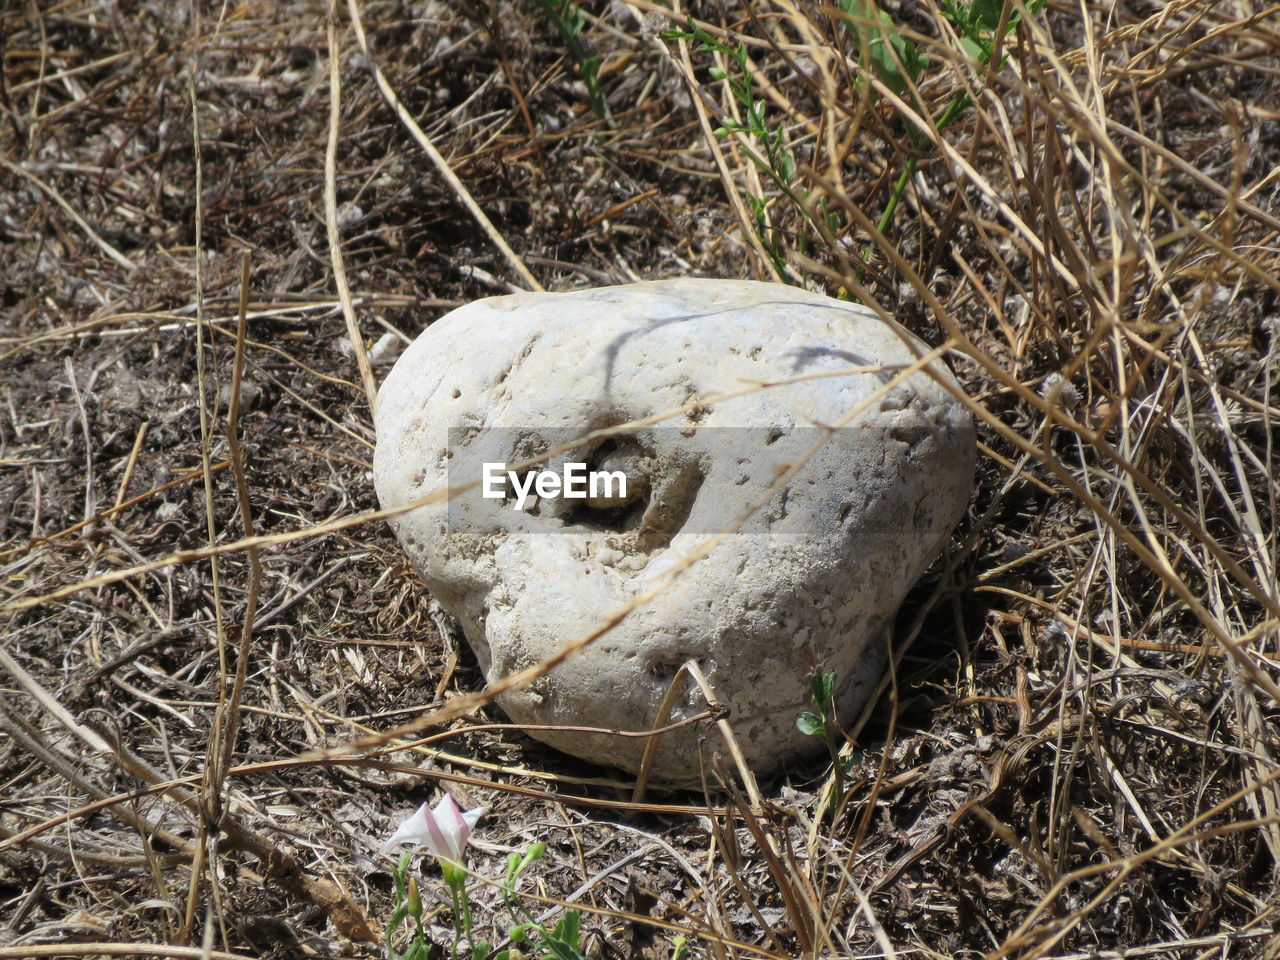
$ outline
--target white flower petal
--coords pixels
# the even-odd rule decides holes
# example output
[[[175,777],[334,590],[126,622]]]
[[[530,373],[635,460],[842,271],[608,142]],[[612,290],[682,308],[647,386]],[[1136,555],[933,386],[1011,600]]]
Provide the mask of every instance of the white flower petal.
[[[455,842],[441,816],[445,801],[443,799],[427,817],[428,839],[426,843],[427,848],[434,856],[452,859],[459,859],[454,852]],[[446,799],[452,802],[446,794]]]
[[[479,820],[487,813],[487,807],[478,807],[462,814],[463,818],[467,823],[469,831],[474,829]]]
[[[438,836],[441,846],[441,850],[433,852],[448,859],[459,861],[470,830],[456,803],[450,795],[445,794],[434,810],[434,822],[437,829],[434,835]]]
[[[423,803],[411,817],[402,822],[390,839],[384,846],[384,850],[389,850],[406,842],[412,842],[418,844],[425,844],[429,838],[428,822],[431,814],[428,804]]]
[[[411,817],[402,822],[383,849],[388,851],[406,843],[414,843],[438,858],[461,861],[470,832],[488,809],[481,807],[462,813],[451,796],[445,794],[433,811],[426,802],[420,806]]]

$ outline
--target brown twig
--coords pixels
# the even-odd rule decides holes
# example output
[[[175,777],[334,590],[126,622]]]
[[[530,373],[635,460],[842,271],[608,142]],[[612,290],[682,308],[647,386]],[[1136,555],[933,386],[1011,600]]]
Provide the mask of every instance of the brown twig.
[[[337,32],[337,0],[329,0],[327,29],[329,56],[329,122],[324,171],[324,196],[331,265],[344,318],[371,416],[375,410],[377,389],[354,308],[347,278],[337,211],[336,188],[337,149],[340,136],[341,98],[341,76],[339,66],[339,46]]]

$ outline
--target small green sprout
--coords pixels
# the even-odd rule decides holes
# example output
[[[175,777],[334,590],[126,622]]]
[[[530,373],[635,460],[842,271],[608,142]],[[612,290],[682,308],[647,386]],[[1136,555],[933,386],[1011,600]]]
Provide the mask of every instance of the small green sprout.
[[[522,854],[514,852],[507,855],[507,867],[502,886],[502,896],[512,923],[508,928],[508,936],[514,946],[498,953],[494,960],[519,960],[523,957],[547,958],[551,960],[589,960],[582,952],[580,942],[580,912],[572,909],[566,911],[555,926],[549,929],[532,917],[518,898],[517,887],[524,871],[546,853],[546,844],[533,843]]]
[[[589,54],[582,40],[586,25],[585,17],[572,0],[534,0],[535,4],[545,13],[562,38],[568,55],[576,66],[587,90],[588,100],[595,115],[602,120],[609,120],[610,112],[608,102],[600,82],[599,72],[601,61],[599,56]]]
[[[905,95],[930,62],[915,43],[902,36],[887,13],[877,9],[872,0],[840,0],[840,9],[844,16],[844,24],[856,42],[860,58],[869,63],[880,81],[897,95]]]
[[[714,132],[719,138],[742,133],[749,143],[740,145],[747,157],[811,222],[825,224],[828,233],[836,231],[836,219],[821,202],[814,208],[808,203],[810,192],[796,183],[797,161],[781,129],[772,129],[745,44],[727,42],[703,29],[690,16],[685,28],[662,31],[664,41],[692,41],[695,50],[723,56],[726,65],[710,67],[710,78],[725,82],[741,110],[742,120],[724,119]],[[873,0],[837,0],[840,20],[853,42],[852,58],[863,65],[865,72],[906,103],[915,116],[928,119],[931,113],[918,91],[933,63],[918,44],[911,40]],[[943,0],[942,9],[966,57],[986,75],[994,57],[1000,51],[997,70],[1005,65],[1004,40],[1026,16],[1042,10],[1047,0]],[[881,235],[887,231],[922,158],[931,149],[931,135],[916,122],[906,122],[906,138],[911,149],[875,227]],[[790,277],[783,232],[769,224],[767,198],[746,193],[746,199],[761,246],[780,276]],[[967,89],[956,92],[929,125],[941,131],[961,117],[973,102]],[[868,262],[875,244],[867,242],[860,259]],[[546,5],[554,0],[537,0]]]
[[[838,716],[835,701],[837,672],[831,670],[821,671],[815,669],[808,675],[811,711],[804,712],[796,719],[796,726],[804,734],[820,738],[828,750],[833,770],[833,779],[829,804],[833,812],[833,818],[838,816],[840,802],[844,793],[844,779],[854,759],[842,755],[842,748],[846,741],[838,725]]]
[[[845,17],[845,26],[858,42],[859,57],[885,86],[908,102],[918,115],[925,116],[926,111],[915,92],[916,85],[929,62],[917,46],[898,31],[889,15],[875,8],[873,0],[840,0],[840,8]],[[942,11],[956,32],[961,48],[972,62],[982,68],[987,67],[997,48],[1021,20],[1023,10],[1033,14],[1044,7],[1046,0],[1027,0],[1020,4],[1011,0],[971,0],[967,5],[956,0],[943,0]],[[920,160],[919,152],[928,148],[929,136],[912,122],[907,131],[909,144],[915,152],[908,157],[877,224],[877,231],[883,234],[888,228]],[[961,116],[972,103],[968,90],[962,90],[955,94],[934,122],[940,132]],[[868,262],[874,245],[869,241],[863,250],[862,261]],[[1006,57],[1002,54],[998,68],[1003,67]]]
[[[685,30],[665,30],[660,35],[666,42],[685,40],[693,42],[695,51],[716,53],[726,58],[730,69],[717,66],[709,68],[710,78],[728,83],[730,92],[741,108],[743,121],[727,118],[713,132],[719,139],[740,133],[756,144],[758,151],[745,146],[744,152],[750,162],[763,173],[802,211],[806,210],[807,191],[797,191],[794,183],[797,169],[796,158],[787,145],[782,131],[770,129],[765,101],[757,96],[757,85],[745,45],[726,43],[697,25],[691,16]],[[770,226],[767,214],[768,203],[765,197],[748,193],[743,196],[751,212],[756,235],[778,274],[785,277],[791,274],[785,253],[784,233]]]

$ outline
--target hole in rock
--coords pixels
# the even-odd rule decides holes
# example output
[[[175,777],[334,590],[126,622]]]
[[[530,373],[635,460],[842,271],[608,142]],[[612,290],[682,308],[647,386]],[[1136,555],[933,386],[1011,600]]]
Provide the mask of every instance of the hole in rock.
[[[890,428],[887,432],[887,436],[891,439],[905,444],[909,447],[913,448],[928,438],[930,432],[924,425],[915,425],[911,426],[899,426]]]
[[[653,676],[660,679],[671,680],[681,664],[664,661],[659,661],[649,665],[648,672]]]
[[[647,671],[651,676],[664,680],[670,681],[683,664],[692,659],[697,661],[703,654],[688,650],[668,650],[651,655],[646,666]]]
[[[587,458],[588,475],[602,475],[592,495],[584,500],[575,500],[564,521],[568,525],[576,525],[622,533],[637,529],[650,505],[651,495],[651,460],[637,441],[629,436],[603,440]],[[626,478],[625,493],[619,479],[619,473]]]
[[[652,552],[666,548],[688,521],[698,494],[704,480],[704,474],[699,464],[693,461],[672,463],[668,468],[670,472],[665,482],[656,485],[653,500],[643,518],[637,539],[637,547],[644,552]]]
[[[519,433],[514,442],[507,457],[507,471],[515,464],[542,457],[550,448],[550,444],[539,432],[532,430],[524,430]],[[534,498],[531,506],[525,509],[530,516],[541,516],[541,499],[537,497],[535,489],[531,484],[531,478],[536,478],[537,474],[548,467],[545,462],[517,471],[518,485]],[[508,479],[503,481],[503,506],[514,505],[517,500],[516,486]]]
[[[626,553],[651,553],[665,548],[687,523],[704,479],[704,471],[696,460],[678,456],[660,459],[642,439],[634,436],[607,437],[584,457],[589,475],[609,474],[609,484],[600,476],[597,488],[585,498],[566,501],[558,516],[565,526],[620,534],[616,547]],[[590,429],[602,429],[611,425],[606,422],[594,422]],[[626,477],[625,494],[618,480],[620,475]]]

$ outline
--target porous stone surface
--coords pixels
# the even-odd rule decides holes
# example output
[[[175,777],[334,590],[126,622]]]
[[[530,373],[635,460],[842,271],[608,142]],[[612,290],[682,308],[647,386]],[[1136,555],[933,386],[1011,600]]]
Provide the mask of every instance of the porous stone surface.
[[[608,616],[633,607],[617,625],[527,687],[501,694],[498,703],[516,723],[641,731],[651,728],[664,696],[683,662],[698,659],[752,767],[763,775],[820,744],[796,730],[795,719],[807,706],[806,672],[818,666],[838,672],[838,706],[846,718],[863,704],[884,673],[884,636],[908,588],[937,554],[966,507],[974,477],[975,435],[968,411],[928,374],[918,370],[894,385],[891,380],[927,348],[865,308],[780,284],[684,278],[563,293],[510,295],[473,302],[438,320],[403,353],[380,390],[374,480],[383,507],[400,507],[444,488],[471,488],[394,517],[391,525],[432,595],[459,621],[490,684],[538,662],[596,630]],[[634,421],[643,422],[523,469],[560,471],[568,460],[627,474],[627,495],[600,489],[589,499],[533,498],[518,512],[508,487],[503,500],[483,497],[483,463],[517,464],[584,435]],[[698,722],[662,735],[653,779],[675,786],[698,783],[700,764],[724,747],[713,726]],[[646,741],[604,733],[531,729],[531,735],[575,756],[636,771]],[[707,709],[702,694],[689,682],[676,699],[670,723]],[[690,564],[691,552],[710,545],[710,552]],[[931,368],[954,385],[940,361]]]

